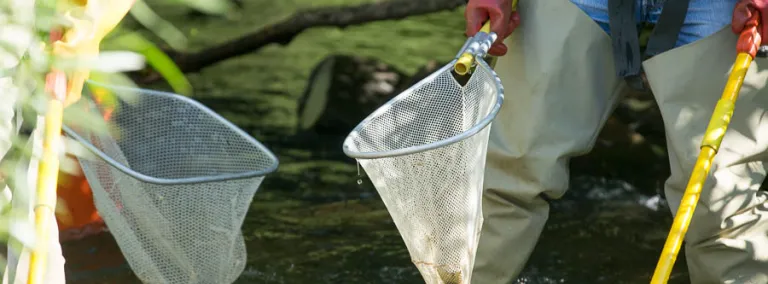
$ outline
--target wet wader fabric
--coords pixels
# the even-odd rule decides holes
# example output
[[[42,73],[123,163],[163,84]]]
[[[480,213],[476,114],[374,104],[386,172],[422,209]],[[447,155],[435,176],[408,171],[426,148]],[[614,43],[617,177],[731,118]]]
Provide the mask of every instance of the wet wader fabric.
[[[473,278],[475,284],[512,283],[524,267],[548,218],[549,206],[542,195],[552,199],[560,198],[568,187],[568,158],[588,152],[626,84],[617,74],[613,57],[611,38],[585,13],[567,0],[520,0],[518,9],[523,20],[520,26],[505,42],[510,51],[498,60],[496,70],[504,85],[509,103],[504,104],[491,129],[485,177],[484,221]],[[686,250],[692,283],[746,283],[740,276],[753,277],[754,283],[768,283],[768,212],[765,193],[757,191],[766,173],[763,160],[768,159],[768,126],[765,108],[768,104],[768,91],[765,87],[768,71],[759,72],[761,65],[768,66],[766,59],[757,59],[747,75],[731,126],[723,142],[689,229]],[[735,54],[736,37],[728,26],[711,36],[658,55],[643,64],[667,128],[669,155],[672,174],[664,186],[674,215],[699,151],[699,145],[715,103],[720,96]]]

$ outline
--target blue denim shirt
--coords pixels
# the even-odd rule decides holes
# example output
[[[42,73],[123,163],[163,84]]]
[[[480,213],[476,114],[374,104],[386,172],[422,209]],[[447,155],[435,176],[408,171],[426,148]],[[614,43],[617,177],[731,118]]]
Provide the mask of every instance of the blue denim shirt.
[[[717,32],[731,23],[732,15],[733,10],[738,0],[690,0],[688,12],[678,39],[676,46],[677,47],[687,44],[708,36]],[[569,0],[585,12],[589,16],[604,30],[610,34],[608,12],[608,0]],[[666,0],[636,0],[636,21],[639,23],[650,23],[655,24],[658,20],[661,13],[663,4]]]

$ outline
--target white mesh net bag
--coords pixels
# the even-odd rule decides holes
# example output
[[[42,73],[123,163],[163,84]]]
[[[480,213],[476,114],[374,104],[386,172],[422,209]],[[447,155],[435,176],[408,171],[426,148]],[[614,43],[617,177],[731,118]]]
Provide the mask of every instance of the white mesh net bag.
[[[481,57],[495,37],[482,33],[467,42],[460,55],[479,41],[487,43],[478,50],[474,50],[476,65],[465,85],[459,83],[452,71],[455,60],[389,101],[363,121],[351,132],[344,143],[344,151],[348,156],[356,158],[374,184],[404,241],[413,262],[427,283],[469,283],[482,221],[482,188],[488,139],[491,122],[500,108],[503,100],[503,88],[495,73]]]
[[[81,143],[98,157],[94,159],[79,158],[84,173],[92,188],[96,206],[136,275],[145,283],[233,283],[244,269],[246,258],[245,244],[240,229],[252,199],[265,175],[276,169],[278,161],[272,153],[256,140],[204,106],[188,98],[169,93],[95,84],[117,94],[132,94],[133,100],[120,100],[110,117],[104,121],[115,129],[109,133],[64,127],[66,133]],[[91,103],[89,109],[101,115],[107,112]]]

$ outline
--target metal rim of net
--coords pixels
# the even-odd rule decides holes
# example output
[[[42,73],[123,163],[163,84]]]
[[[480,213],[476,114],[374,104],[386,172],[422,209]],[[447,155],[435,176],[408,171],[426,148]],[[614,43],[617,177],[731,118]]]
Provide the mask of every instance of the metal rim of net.
[[[476,64],[486,69],[496,78],[494,84],[497,93],[496,100],[493,107],[485,118],[481,120],[475,125],[460,134],[444,139],[430,143],[392,150],[363,152],[351,150],[357,148],[352,146],[354,142],[359,136],[359,132],[372,120],[390,109],[393,104],[407,97],[412,91],[421,87],[443,73],[452,69],[457,60],[455,59],[419,82],[413,86],[407,89],[377,109],[357,125],[346,138],[343,144],[343,151],[349,157],[357,159],[371,159],[402,156],[426,151],[442,147],[456,143],[466,139],[480,132],[492,122],[500,110],[504,99],[504,90],[495,71],[482,59],[482,56],[477,56],[475,60]]]
[[[133,91],[140,91],[145,94],[149,95],[171,97],[185,102],[190,104],[214,118],[260,150],[271,160],[270,166],[262,169],[229,174],[222,174],[211,176],[172,179],[152,177],[138,172],[130,168],[115,160],[92,144],[67,125],[62,125],[62,130],[91,152],[111,166],[132,177],[140,181],[153,184],[168,185],[193,184],[216,182],[265,176],[275,171],[278,167],[279,161],[273,152],[257,140],[232,123],[201,103],[187,97],[168,92],[104,84],[91,81],[87,81],[87,84],[107,88],[114,90]]]

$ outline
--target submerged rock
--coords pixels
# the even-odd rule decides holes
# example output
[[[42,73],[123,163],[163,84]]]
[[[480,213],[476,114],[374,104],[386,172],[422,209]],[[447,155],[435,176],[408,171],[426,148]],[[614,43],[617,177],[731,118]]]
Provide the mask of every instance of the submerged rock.
[[[311,132],[322,135],[337,135],[346,136],[353,128],[374,111],[394,96],[404,83],[406,76],[400,71],[375,59],[354,56],[340,55],[332,55],[321,61],[312,71],[307,85],[298,103],[298,121],[297,128],[299,132]]]

